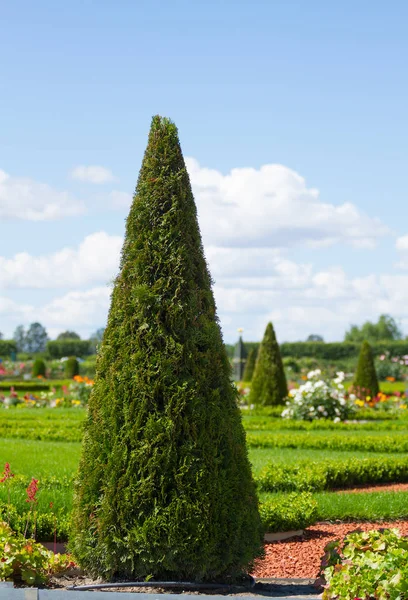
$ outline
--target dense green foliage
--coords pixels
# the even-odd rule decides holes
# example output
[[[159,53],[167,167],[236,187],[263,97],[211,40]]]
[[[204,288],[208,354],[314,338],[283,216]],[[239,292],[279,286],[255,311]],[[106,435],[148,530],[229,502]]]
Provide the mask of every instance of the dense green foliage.
[[[64,375],[67,379],[71,379],[76,376],[79,375],[79,363],[76,357],[70,357],[65,361],[64,368]]]
[[[241,574],[260,552],[262,531],[255,487],[251,473],[235,388],[230,379],[230,367],[223,343],[197,221],[196,208],[176,129],[170,121],[156,116],[153,120],[133,203],[128,218],[119,274],[115,281],[107,325],[97,357],[95,384],[89,403],[89,411],[76,491],[71,548],[83,567],[94,574],[127,578],[152,576],[181,580],[205,580]]]
[[[12,352],[17,352],[17,346],[15,341],[13,340],[5,340],[1,339],[0,342],[0,357],[8,358]]]
[[[36,377],[41,376],[45,377],[46,373],[46,366],[45,362],[41,359],[36,359],[33,364],[32,371],[32,377]]]
[[[51,358],[61,358],[69,356],[84,357],[91,354],[91,345],[89,340],[68,339],[49,341],[47,344],[47,351]]]
[[[253,348],[249,351],[247,358],[243,375],[243,381],[248,382],[250,382],[252,379],[255,367],[257,355],[257,350]]]
[[[379,386],[371,348],[368,342],[364,341],[361,348],[356,371],[353,383],[353,389],[355,394],[364,398],[367,396],[374,397],[379,393]]]
[[[318,491],[345,488],[365,484],[408,482],[408,459],[395,456],[389,457],[373,457],[361,459],[356,458],[344,460],[339,459],[314,462],[309,460],[303,460],[295,464],[269,464],[258,476],[257,481],[262,491],[274,492],[281,491]]]
[[[286,378],[278,345],[272,323],[268,323],[258,354],[252,381],[250,396],[250,402],[254,404],[265,405],[278,405],[283,404],[288,392]]]
[[[376,324],[368,321],[360,327],[353,325],[351,326],[349,331],[347,331],[344,338],[346,342],[352,342],[361,343],[366,340],[370,343],[381,342],[387,340],[392,341],[401,340],[403,336],[402,331],[394,319],[388,315],[381,315]]]

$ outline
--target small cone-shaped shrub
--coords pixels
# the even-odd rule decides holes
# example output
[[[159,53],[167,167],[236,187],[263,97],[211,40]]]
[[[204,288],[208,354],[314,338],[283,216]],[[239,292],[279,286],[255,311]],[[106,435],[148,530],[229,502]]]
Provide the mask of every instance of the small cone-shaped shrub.
[[[107,325],[97,358],[95,382],[91,395],[74,501],[73,530],[70,546],[81,566],[95,576],[129,578],[152,576],[169,580],[208,580],[241,574],[260,552],[262,536],[257,498],[249,464],[235,386],[230,380],[231,370],[223,343],[197,221],[196,208],[175,125],[166,119],[154,116],[133,202],[128,218],[119,274],[114,285]]]
[[[79,375],[79,363],[76,357],[69,357],[65,362],[64,370],[64,374],[65,378],[70,379],[71,379],[77,375]]]
[[[370,344],[366,340],[362,344],[360,352],[356,371],[353,383],[353,390],[355,394],[364,398],[368,396],[375,397],[379,392],[379,387],[378,380],[375,368],[373,356]]]
[[[36,377],[41,376],[45,377],[46,373],[46,365],[43,359],[36,359],[33,364],[32,369],[32,377]]]
[[[287,383],[279,347],[276,338],[272,323],[268,323],[267,327],[259,350],[251,385],[250,400],[251,403],[262,405],[278,405],[283,403],[288,394]]]
[[[252,379],[255,367],[257,355],[257,349],[253,348],[249,351],[245,366],[243,377],[243,381],[248,382],[250,382]]]

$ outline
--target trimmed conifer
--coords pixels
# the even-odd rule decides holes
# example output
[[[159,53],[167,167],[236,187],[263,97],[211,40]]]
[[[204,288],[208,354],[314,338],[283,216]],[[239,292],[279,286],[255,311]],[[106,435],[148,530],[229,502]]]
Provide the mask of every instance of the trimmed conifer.
[[[357,367],[353,383],[353,390],[356,395],[364,397],[368,396],[375,397],[379,392],[379,387],[377,375],[375,368],[371,345],[366,341],[364,341],[361,347],[357,365]]]
[[[65,362],[64,372],[64,376],[68,379],[71,379],[76,376],[79,375],[79,363],[76,357],[69,357]]]
[[[36,359],[33,364],[32,369],[32,377],[36,377],[40,376],[45,377],[46,373],[46,365],[43,359]]]
[[[250,382],[252,379],[255,367],[257,355],[257,349],[253,348],[249,351],[245,366],[243,377],[243,381],[248,382]]]
[[[154,578],[201,581],[238,575],[248,568],[261,551],[262,531],[258,509],[258,501],[249,463],[235,386],[231,381],[231,369],[223,343],[197,221],[196,208],[175,125],[169,120],[156,116],[152,122],[149,138],[127,224],[119,274],[115,281],[107,325],[97,358],[95,382],[91,395],[74,501],[71,548],[82,567],[92,574],[108,578]]]
[[[258,354],[252,380],[250,396],[250,402],[255,404],[264,405],[278,405],[283,404],[288,394],[287,383],[279,347],[276,338],[272,323],[268,323]]]

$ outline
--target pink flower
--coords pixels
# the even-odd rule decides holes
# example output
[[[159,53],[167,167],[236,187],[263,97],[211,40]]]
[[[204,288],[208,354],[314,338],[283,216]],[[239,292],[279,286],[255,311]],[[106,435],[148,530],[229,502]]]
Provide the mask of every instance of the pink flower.
[[[26,490],[27,496],[26,502],[35,503],[37,500],[36,495],[38,491],[38,480],[32,478],[32,480],[28,486]]]
[[[12,473],[11,472],[9,463],[6,463],[5,466],[3,474],[3,476],[0,480],[0,483],[2,483],[14,477],[14,474]]]

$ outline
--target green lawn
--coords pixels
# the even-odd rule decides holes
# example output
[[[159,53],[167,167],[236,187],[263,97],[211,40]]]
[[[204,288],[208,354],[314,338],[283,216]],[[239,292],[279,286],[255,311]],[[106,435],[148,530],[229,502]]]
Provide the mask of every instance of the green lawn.
[[[30,478],[34,477],[39,480],[39,512],[49,512],[49,503],[53,502],[55,508],[63,510],[66,515],[72,507],[72,480],[78,464],[81,446],[82,424],[87,412],[82,409],[10,409],[0,411],[0,474],[5,463],[9,462],[14,473],[20,476],[12,480],[12,501],[19,511],[26,512],[25,489]],[[397,449],[395,456],[408,459],[408,453],[400,452],[398,446],[408,436],[408,421],[399,420],[361,425],[355,424],[345,427],[341,424],[329,430],[320,429],[324,424],[306,426],[309,431],[285,429],[285,427],[304,427],[302,423],[288,425],[286,421],[279,430],[279,420],[261,416],[243,414],[243,421],[249,435],[254,439],[277,435],[282,440],[299,440],[300,445],[305,437],[320,440],[348,440],[356,438],[380,441],[387,439],[395,442]],[[318,520],[386,519],[408,518],[408,493],[340,494],[332,492],[312,494],[318,504]],[[295,465],[301,461],[309,460],[315,462],[331,459],[344,459],[390,456],[394,454],[388,453],[330,448],[317,449],[300,447],[249,447],[248,452],[255,478],[268,463]],[[7,502],[7,491],[5,485],[0,485],[0,502]],[[261,493],[261,500],[281,497],[275,494]]]

